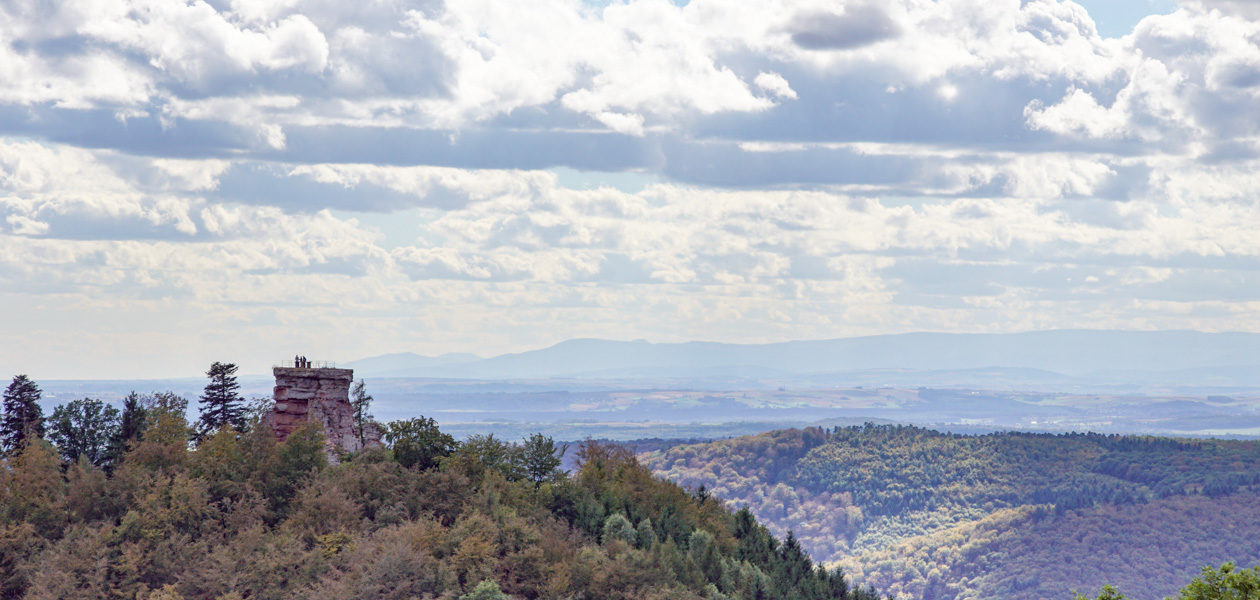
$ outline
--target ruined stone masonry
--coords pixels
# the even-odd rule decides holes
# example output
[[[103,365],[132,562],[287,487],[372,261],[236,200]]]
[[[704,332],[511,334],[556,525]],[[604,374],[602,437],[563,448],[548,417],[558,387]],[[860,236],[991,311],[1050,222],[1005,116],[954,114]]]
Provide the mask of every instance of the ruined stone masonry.
[[[330,458],[345,452],[357,452],[365,446],[380,445],[380,428],[373,422],[367,429],[368,444],[361,445],[355,433],[353,409],[349,401],[349,390],[353,380],[353,369],[302,367],[275,367],[274,408],[270,421],[277,440],[283,442],[294,430],[310,420],[323,426]]]

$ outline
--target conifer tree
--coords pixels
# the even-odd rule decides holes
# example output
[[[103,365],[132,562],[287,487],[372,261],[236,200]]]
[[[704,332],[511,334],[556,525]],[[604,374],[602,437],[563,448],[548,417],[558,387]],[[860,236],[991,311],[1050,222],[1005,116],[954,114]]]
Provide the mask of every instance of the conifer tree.
[[[141,405],[141,397],[134,390],[123,399],[123,406],[119,425],[109,443],[107,466],[111,467],[120,462],[124,454],[139,441],[147,423],[147,416],[145,408]]]
[[[238,394],[240,386],[235,375],[238,368],[236,364],[228,363],[214,362],[206,373],[209,380],[199,401],[200,415],[196,428],[196,439],[202,440],[224,426],[231,426],[242,431],[245,426],[245,407],[243,398]]]
[[[38,386],[24,374],[16,375],[3,394],[3,417],[0,421],[0,449],[8,456],[21,451],[30,440],[42,438],[45,433],[43,414],[39,402],[42,392]]]

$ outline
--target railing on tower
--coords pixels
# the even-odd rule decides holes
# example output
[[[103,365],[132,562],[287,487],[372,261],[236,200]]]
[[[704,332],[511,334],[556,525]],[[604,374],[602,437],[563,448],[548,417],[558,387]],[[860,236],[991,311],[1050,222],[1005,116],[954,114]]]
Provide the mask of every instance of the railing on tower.
[[[304,362],[291,360],[278,361],[275,367],[286,368],[309,368],[313,369],[326,368],[336,368],[336,363],[333,361],[317,361],[309,360]]]

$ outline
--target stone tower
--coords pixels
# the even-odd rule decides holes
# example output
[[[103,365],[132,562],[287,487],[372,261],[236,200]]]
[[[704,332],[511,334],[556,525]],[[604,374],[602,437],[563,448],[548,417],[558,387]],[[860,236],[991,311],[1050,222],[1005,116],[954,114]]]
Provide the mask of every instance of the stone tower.
[[[349,391],[353,378],[353,370],[312,366],[303,360],[295,367],[275,367],[274,407],[271,422],[276,438],[282,442],[296,429],[309,420],[322,424],[326,438],[330,457],[334,457],[342,452],[355,452],[362,449],[354,430],[354,418],[353,409],[349,401]]]

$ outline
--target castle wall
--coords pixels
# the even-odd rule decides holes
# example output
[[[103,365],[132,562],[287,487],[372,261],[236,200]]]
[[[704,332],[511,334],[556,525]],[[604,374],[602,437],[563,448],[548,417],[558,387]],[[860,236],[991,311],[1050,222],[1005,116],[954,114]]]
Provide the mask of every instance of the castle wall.
[[[354,452],[362,449],[354,432],[353,410],[349,402],[349,390],[353,380],[353,369],[276,367],[272,370],[276,381],[274,391],[275,404],[272,419],[272,426],[278,441],[284,441],[290,433],[309,420],[323,425],[330,455],[336,455],[339,451]]]

